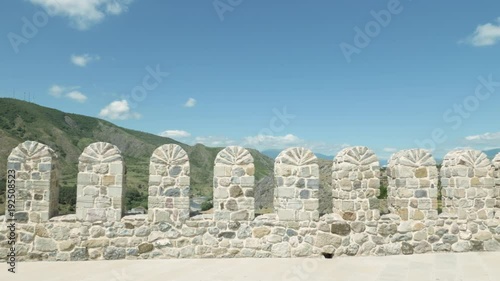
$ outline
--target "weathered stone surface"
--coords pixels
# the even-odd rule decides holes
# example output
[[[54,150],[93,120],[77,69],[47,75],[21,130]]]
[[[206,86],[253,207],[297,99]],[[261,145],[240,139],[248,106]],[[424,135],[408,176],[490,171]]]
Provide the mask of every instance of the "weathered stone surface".
[[[57,250],[57,245],[55,241],[49,238],[47,238],[35,237],[34,246],[35,244],[35,249],[36,251],[45,252],[52,252]]]
[[[58,212],[58,198],[59,192],[57,180],[57,174],[55,170],[57,166],[57,156],[54,150],[43,144],[33,141],[27,141],[20,144],[12,150],[7,160],[7,168],[9,171],[14,170],[14,173],[10,172],[5,187],[14,185],[16,203],[13,215],[17,223],[45,223]],[[10,214],[8,211],[8,204],[5,204],[6,210],[5,214]],[[11,177],[15,175],[15,179]]]
[[[311,254],[313,250],[313,248],[310,244],[306,243],[303,243],[298,246],[298,247],[293,249],[292,251],[292,255],[295,257],[309,257]]]
[[[484,251],[484,245],[483,241],[471,240],[470,243],[471,247],[471,251],[478,252]]]
[[[254,219],[254,194],[253,190],[255,182],[253,158],[247,150],[241,147],[235,146],[230,146],[219,152],[215,160],[213,183],[214,191],[213,206],[214,204],[214,218],[218,220],[243,221]]]
[[[454,235],[450,234],[445,234],[444,236],[443,234],[442,241],[445,243],[449,244],[453,244],[457,242],[458,241],[458,237]]]
[[[70,261],[83,261],[88,260],[89,256],[88,251],[86,248],[75,248],[70,254]]]
[[[153,244],[148,243],[144,243],[138,246],[138,250],[139,254],[143,254],[146,253],[151,252],[154,248]]]
[[[351,212],[344,212],[343,216],[342,216],[344,220],[349,221],[355,221],[357,217],[356,214],[357,213]]]
[[[32,242],[34,239],[34,235],[30,233],[25,232],[21,232],[20,234],[19,232],[19,240],[22,242],[27,244]],[[0,241],[2,241],[6,239],[4,238],[2,239],[0,239]]]
[[[404,242],[402,244],[402,253],[405,255],[409,255],[413,254],[414,250],[414,248],[410,243]]]
[[[73,250],[76,244],[76,242],[72,240],[66,240],[68,241],[63,241],[59,242],[59,251],[69,251]]]
[[[274,244],[272,247],[272,253],[274,257],[284,258],[289,257],[290,257],[291,249],[290,244],[288,243],[277,243],[279,244]]]
[[[320,232],[317,235],[316,239],[315,246],[319,248],[326,246],[333,246],[336,248],[340,247],[341,243],[342,243],[342,239],[340,236],[332,234]]]
[[[379,212],[378,207],[379,202],[376,197],[380,192],[380,165],[377,157],[374,152],[366,147],[357,146],[346,148],[340,151],[335,158],[332,168],[332,184],[334,192],[332,193],[333,201],[333,212],[342,215],[343,219],[347,221],[366,220],[371,220],[373,215],[378,216]],[[360,215],[357,211],[370,209],[369,216]]]
[[[471,246],[469,242],[458,242],[452,245],[452,250],[455,252],[467,252],[471,250]]]
[[[358,252],[360,248],[360,246],[356,244],[352,244],[351,246],[350,244],[346,251],[346,254],[349,256],[355,256]]]
[[[390,160],[387,168],[389,185],[388,188],[388,194],[389,210],[393,213],[399,214],[402,220],[424,220],[438,215],[435,210],[438,206],[432,202],[437,202],[437,194],[438,174],[435,160],[429,152],[423,149],[412,149],[398,152],[393,155]]]
[[[441,170],[441,175],[443,199],[443,212],[456,216],[460,219],[474,219],[479,218],[484,220],[488,218],[487,212],[492,215],[494,198],[499,194],[494,194],[490,191],[495,185],[495,177],[499,177],[493,173],[494,168],[485,153],[477,150],[454,150],[445,155]],[[485,209],[486,201],[489,206]]]
[[[162,222],[185,221],[189,216],[190,165],[187,153],[178,144],[167,144],[157,148],[153,153],[150,160],[149,191],[148,204],[149,202],[148,219],[154,223]]]
[[[351,225],[351,229],[356,233],[360,233],[365,231],[366,229],[366,225],[362,222],[353,222]]]
[[[379,226],[378,233],[383,236],[386,236],[394,234],[397,232],[397,225],[393,224],[382,224],[380,225]]]
[[[51,237],[58,241],[66,240],[69,238],[69,234],[70,230],[68,227],[64,226],[55,226],[55,227],[51,229]]]
[[[274,209],[280,221],[307,221],[311,220],[316,221],[319,219],[319,213],[317,209],[319,205],[318,200],[319,178],[319,168],[316,156],[309,150],[304,148],[296,147],[287,149],[281,152],[275,160],[274,173],[276,185],[274,195]]]
[[[109,239],[105,238],[101,239],[94,239],[88,240],[82,243],[82,246],[88,248],[102,248],[108,246],[110,242]]]
[[[237,232],[237,235],[238,239],[244,239],[248,238],[252,236],[252,228],[249,226],[243,226],[245,227],[241,227]]]
[[[417,242],[414,246],[414,253],[419,254],[427,253],[428,252],[432,251],[432,247],[429,243],[425,241],[420,241],[422,242]]]
[[[349,235],[351,231],[351,228],[349,224],[347,223],[338,222],[334,222],[331,226],[331,233],[343,236]]]
[[[234,239],[236,237],[236,233],[234,232],[221,232],[218,236],[219,238]]]
[[[104,255],[104,259],[109,260],[117,260],[124,259],[126,255],[126,253],[125,249],[111,246],[106,248],[105,247]]]
[[[77,182],[77,194],[76,215],[79,221],[85,221],[94,222],[103,221],[116,222],[120,220],[123,213],[124,194],[123,189],[125,169],[120,150],[115,146],[111,144],[103,142],[97,142],[91,144],[85,148],[79,159],[79,170]]]
[[[484,241],[484,250],[487,251],[493,251],[497,252],[500,251],[500,242],[499,242],[495,240]]]
[[[492,239],[492,233],[488,231],[479,231],[479,232],[473,235],[473,239],[481,241],[486,241]]]
[[[150,228],[146,226],[144,226],[137,228],[135,231],[135,236],[140,237],[145,237],[150,235],[151,231],[151,229]]]
[[[241,187],[237,186],[232,186],[229,190],[229,195],[234,198],[235,198],[239,197],[243,195],[243,191],[242,191]]]
[[[120,176],[110,176],[111,171],[126,174],[123,165],[113,165],[115,150],[106,155],[89,155],[79,169],[88,185],[83,190],[83,201],[97,208],[88,209],[86,220],[79,220],[76,215],[56,217],[44,222],[37,210],[46,207],[35,203],[44,199],[45,193],[30,189],[20,193],[34,199],[31,203],[21,200],[26,221],[18,221],[16,253],[21,261],[65,261],[172,258],[224,258],[303,257],[419,254],[433,252],[500,251],[500,219],[499,215],[500,155],[496,166],[488,164],[480,152],[461,152],[446,161],[455,163],[442,169],[443,185],[449,188],[443,191],[443,197],[451,198],[456,212],[438,214],[433,209],[438,205],[430,199],[437,194],[433,180],[438,178],[434,163],[428,154],[417,151],[400,153],[394,156],[388,172],[395,188],[392,203],[402,208],[391,214],[381,216],[372,209],[373,205],[367,198],[377,198],[376,187],[380,186],[379,174],[374,155],[366,157],[358,153],[344,155],[333,175],[337,177],[335,213],[319,217],[317,201],[312,200],[318,193],[317,172],[313,156],[307,150],[291,149],[281,158],[276,181],[282,191],[277,214],[265,214],[253,219],[253,201],[246,198],[253,196],[253,164],[244,151],[219,159],[214,171],[219,181],[213,194],[224,204],[219,213],[199,215],[191,218],[179,219],[182,204],[190,203],[182,199],[190,194],[178,185],[189,187],[187,172],[188,161],[185,157],[175,158],[184,163],[164,163],[165,156],[155,158],[150,168],[152,191],[158,196],[172,195],[168,200],[150,200],[157,206],[171,206],[169,210],[159,209],[155,214],[120,217],[115,211],[114,201],[106,197],[116,192],[112,183],[120,183]],[[21,169],[18,178],[33,181],[33,189],[48,186],[40,180],[48,177],[40,170],[53,171],[54,167],[45,162],[38,164],[34,162],[8,164]],[[0,216],[0,262],[5,260],[9,230],[4,216]],[[116,220],[107,220],[110,215]]]
[[[253,236],[256,238],[261,238],[265,236],[270,234],[271,230],[269,228],[265,227],[258,227],[253,229]]]

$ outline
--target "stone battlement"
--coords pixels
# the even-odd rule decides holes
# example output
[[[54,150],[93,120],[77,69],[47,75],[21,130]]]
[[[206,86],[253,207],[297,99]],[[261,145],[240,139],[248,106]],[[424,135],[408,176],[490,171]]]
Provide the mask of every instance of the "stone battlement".
[[[83,260],[149,259],[158,258],[301,257],[416,254],[434,252],[500,251],[500,153],[491,162],[483,152],[472,150],[456,150],[447,154],[439,171],[431,154],[421,149],[404,150],[393,154],[388,165],[388,205],[390,214],[380,215],[380,166],[376,153],[365,147],[352,147],[341,150],[332,162],[332,192],[333,208],[330,214],[319,217],[319,169],[316,156],[306,148],[290,148],[283,151],[275,160],[274,214],[255,216],[254,202],[255,170],[252,156],[245,148],[233,146],[219,152],[214,163],[213,196],[214,214],[190,217],[189,207],[190,169],[188,154],[179,145],[167,144],[154,151],[150,164],[148,215],[123,216],[125,207],[126,166],[117,146],[102,142],[89,145],[80,156],[78,168],[76,215],[57,216],[58,188],[57,156],[50,147],[30,140],[15,147],[8,159],[8,169],[15,178],[15,189],[9,190],[9,177],[6,191],[15,193],[16,251],[18,260],[78,261]],[[10,234],[5,219],[11,219],[9,209],[0,226],[0,260],[5,260],[10,247],[8,241]],[[438,214],[439,183],[441,183],[443,213]]]

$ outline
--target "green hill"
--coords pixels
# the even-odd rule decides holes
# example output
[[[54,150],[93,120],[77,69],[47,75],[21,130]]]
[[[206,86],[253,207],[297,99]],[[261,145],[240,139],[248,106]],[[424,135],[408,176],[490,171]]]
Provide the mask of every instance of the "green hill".
[[[217,153],[223,148],[212,148],[199,144],[191,146],[179,142],[172,139],[119,127],[107,121],[91,117],[67,113],[35,104],[14,99],[0,98],[0,193],[2,202],[5,190],[5,179],[7,159],[12,149],[22,142],[32,140],[46,144],[55,150],[60,158],[61,179],[60,184],[60,202],[62,214],[74,211],[74,201],[76,197],[76,183],[78,158],[85,147],[91,143],[99,141],[108,142],[115,145],[122,151],[128,171],[127,178],[127,208],[142,206],[147,207],[149,159],[154,150],[161,145],[170,143],[179,144],[189,154],[191,169],[191,186],[193,195],[212,197],[213,164]],[[256,173],[256,181],[272,174],[273,160],[257,151],[249,149],[255,161]],[[0,214],[4,213],[4,208],[0,206]]]

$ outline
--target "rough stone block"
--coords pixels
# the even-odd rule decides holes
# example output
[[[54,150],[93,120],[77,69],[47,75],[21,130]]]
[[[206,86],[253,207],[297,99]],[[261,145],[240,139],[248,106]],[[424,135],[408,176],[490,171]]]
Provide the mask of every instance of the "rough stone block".
[[[295,212],[294,210],[278,209],[277,212],[279,220],[286,221],[292,221],[296,220]]]

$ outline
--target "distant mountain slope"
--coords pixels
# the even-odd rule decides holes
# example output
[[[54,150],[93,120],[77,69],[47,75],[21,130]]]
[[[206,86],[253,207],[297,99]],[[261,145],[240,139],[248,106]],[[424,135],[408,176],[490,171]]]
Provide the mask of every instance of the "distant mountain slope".
[[[269,158],[274,159],[280,154],[282,150],[274,149],[268,149],[270,150],[265,150],[261,151],[261,153],[269,157]]]
[[[212,148],[199,144],[191,146],[179,142],[172,139],[119,127],[107,121],[91,117],[67,113],[61,111],[14,99],[0,98],[0,194],[5,193],[5,179],[7,158],[13,148],[27,140],[34,140],[48,145],[56,151],[60,158],[60,167],[62,171],[61,187],[72,192],[76,185],[77,169],[78,158],[85,147],[91,143],[99,141],[108,142],[115,145],[122,151],[127,167],[127,188],[138,192],[132,193],[141,198],[131,204],[128,208],[146,204],[150,156],[157,147],[170,143],[178,144],[185,149],[189,156],[191,165],[191,183],[193,194],[211,197],[212,189],[213,165],[216,155],[223,148]],[[272,173],[273,165],[273,160],[257,151],[249,149],[254,158],[256,169],[256,181]]]
[[[60,200],[63,213],[73,210],[76,191],[76,183],[78,158],[85,147],[93,142],[100,141],[108,142],[118,146],[124,156],[127,167],[128,208],[139,206],[147,207],[149,159],[153,151],[161,145],[169,143],[179,144],[186,150],[189,156],[191,165],[191,179],[192,195],[212,198],[213,163],[217,153],[223,148],[212,148],[199,144],[191,146],[179,142],[172,139],[119,127],[107,121],[87,116],[65,113],[61,111],[14,99],[0,98],[0,215],[4,212],[2,201],[5,190],[5,179],[7,158],[13,148],[23,141],[34,140],[48,145],[56,151],[60,157],[60,168],[62,172]],[[261,153],[256,150],[249,149],[255,161],[257,182],[255,194],[257,208],[269,211],[273,204],[273,171],[274,159],[282,150],[266,150]],[[331,171],[333,156],[318,154],[320,169],[320,211],[324,213],[331,209]],[[500,149],[484,151],[491,160],[500,150]],[[381,160],[383,166],[387,161]]]
[[[275,149],[267,149],[269,150],[265,150],[261,151],[261,153],[273,159],[275,159],[282,151],[283,150]],[[334,156],[330,156],[323,154],[319,153],[315,153],[315,154],[318,159],[331,160],[333,161]]]
[[[483,152],[488,156],[488,158],[491,160],[498,154],[500,153],[500,148],[497,149],[487,150]]]

